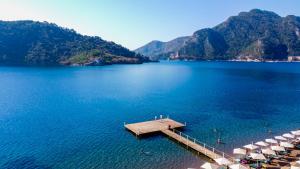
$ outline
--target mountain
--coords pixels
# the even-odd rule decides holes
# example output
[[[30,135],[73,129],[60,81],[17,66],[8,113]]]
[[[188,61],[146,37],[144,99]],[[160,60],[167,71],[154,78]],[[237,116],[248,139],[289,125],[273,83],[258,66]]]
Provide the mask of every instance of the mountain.
[[[182,42],[166,52],[163,50],[153,50],[148,44],[135,51],[150,57],[164,56],[164,58],[178,59],[213,60],[259,60],[263,61],[270,60],[287,60],[287,56],[300,56],[300,17],[291,15],[284,17],[282,17],[273,12],[256,9],[254,9],[248,12],[241,12],[239,15],[230,17],[224,22],[212,28],[208,28],[197,31],[191,36],[185,38],[184,42]],[[169,42],[163,43],[163,46],[168,46]]]
[[[136,49],[135,52],[139,53],[143,53],[143,55],[147,56],[151,56],[152,59],[155,60],[163,58],[165,59],[166,58],[174,51],[184,46],[185,42],[190,38],[188,37],[180,37],[168,42],[154,41],[153,41],[149,43],[143,47]]]
[[[84,36],[77,33],[73,30],[60,27],[55,24],[45,22],[25,21],[0,21],[0,65],[34,65],[38,66],[45,65],[49,66],[56,65],[104,65],[108,64],[137,63],[142,63],[150,60],[146,57],[140,55],[112,42],[106,41],[98,37]]]

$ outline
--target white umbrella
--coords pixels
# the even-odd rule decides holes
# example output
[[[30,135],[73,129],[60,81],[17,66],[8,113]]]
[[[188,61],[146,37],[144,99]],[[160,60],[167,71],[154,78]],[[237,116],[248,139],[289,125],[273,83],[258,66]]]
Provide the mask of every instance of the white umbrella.
[[[271,146],[271,149],[275,151],[285,151],[285,148],[280,146]]]
[[[275,151],[272,150],[268,148],[266,149],[262,149],[262,153],[268,155],[276,155]]]
[[[250,157],[255,160],[266,160],[265,156],[262,154],[254,153],[250,153]]]
[[[299,164],[300,164],[300,160],[299,160],[297,161],[295,162]]]
[[[295,135],[288,133],[286,133],[282,135],[284,137],[293,139],[291,138],[295,138]]]
[[[243,146],[243,147],[250,150],[254,150],[260,148],[258,146],[251,144],[250,144]]]
[[[281,136],[275,136],[275,139],[283,141],[286,141],[287,139],[285,137]]]
[[[256,142],[255,144],[263,147],[269,146],[269,144],[262,141],[258,141],[260,142]]]
[[[300,169],[300,164],[298,163],[293,164],[291,165],[291,169]]]
[[[227,159],[223,157],[224,158],[213,159],[220,165],[227,165],[225,166],[232,164],[232,162]]]
[[[274,144],[278,144],[278,141],[273,139],[266,139],[264,140],[268,143]]]
[[[206,163],[201,166],[201,168],[206,169],[219,169],[220,167],[218,165],[206,162]]]
[[[288,148],[294,148],[294,145],[290,143],[286,142],[280,142],[280,146]]]
[[[245,149],[237,148],[233,150],[233,154],[244,155],[246,155],[246,150]]]
[[[300,130],[296,130],[298,131],[291,131],[292,134],[295,135],[299,136],[300,134]]]
[[[293,167],[292,165],[290,169],[300,169],[300,166],[297,166],[293,165]]]
[[[230,165],[229,168],[234,169],[249,169],[249,168],[243,165],[239,164],[232,164],[234,165]]]

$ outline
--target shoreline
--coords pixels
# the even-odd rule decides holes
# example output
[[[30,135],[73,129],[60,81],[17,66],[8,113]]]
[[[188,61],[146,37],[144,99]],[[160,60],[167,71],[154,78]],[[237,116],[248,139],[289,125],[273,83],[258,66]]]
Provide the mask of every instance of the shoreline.
[[[248,62],[252,63],[250,62],[263,63],[291,63],[296,62],[294,63],[299,63],[300,61],[296,61],[280,60],[267,60],[263,61],[259,60],[234,60],[236,59],[230,60],[200,60],[178,59],[167,59],[162,61],[171,61],[169,62],[176,61],[193,62]]]
[[[247,60],[183,60],[177,59],[175,60],[165,60],[149,61],[141,63],[114,63],[110,64],[94,65],[83,65],[79,64],[63,65],[57,64],[59,65],[30,65],[12,64],[0,64],[0,67],[61,67],[59,68],[68,67],[99,67],[117,65],[141,65],[149,63],[161,63],[162,61],[171,62],[224,62],[249,63],[300,63],[300,61],[265,61]]]

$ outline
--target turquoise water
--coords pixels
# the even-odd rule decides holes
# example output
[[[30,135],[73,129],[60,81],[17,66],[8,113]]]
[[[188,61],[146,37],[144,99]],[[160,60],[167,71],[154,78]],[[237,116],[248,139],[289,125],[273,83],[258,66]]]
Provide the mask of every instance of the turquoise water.
[[[300,63],[247,63],[225,62],[163,62],[138,65],[123,65],[100,67],[32,68],[0,67],[0,168],[54,169],[83,168],[99,168],[103,169],[118,168],[138,169],[145,168],[172,168],[177,169],[191,167],[198,167],[202,164],[204,159],[173,141],[161,135],[138,139],[122,127],[124,122],[137,122],[151,119],[162,114],[182,122],[187,122],[187,126],[184,132],[203,141],[215,146],[224,151],[231,152],[232,148],[241,146],[252,141],[256,141],[300,127]],[[220,136],[225,144],[221,145],[215,145],[216,139]],[[267,130],[273,131],[270,135]]]

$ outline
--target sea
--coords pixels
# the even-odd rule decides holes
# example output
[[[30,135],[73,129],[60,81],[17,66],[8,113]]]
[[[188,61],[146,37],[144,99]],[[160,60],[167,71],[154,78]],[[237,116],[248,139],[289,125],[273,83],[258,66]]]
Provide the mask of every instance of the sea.
[[[300,63],[213,62],[162,61],[158,63],[149,63],[137,65],[119,65],[92,67],[0,67],[0,169],[167,169],[199,168],[208,159],[185,147],[163,135],[158,133],[144,137],[138,137],[124,129],[124,124],[151,120],[162,115],[188,125],[181,131],[221,151],[231,154],[233,148],[238,148],[244,145],[276,136],[300,128]],[[217,144],[217,139],[221,139],[222,144]]]

